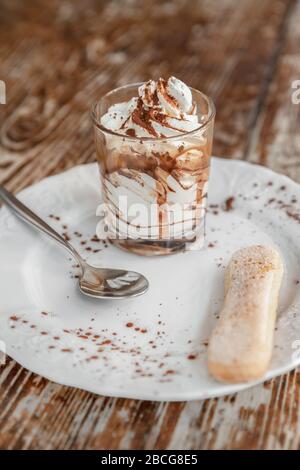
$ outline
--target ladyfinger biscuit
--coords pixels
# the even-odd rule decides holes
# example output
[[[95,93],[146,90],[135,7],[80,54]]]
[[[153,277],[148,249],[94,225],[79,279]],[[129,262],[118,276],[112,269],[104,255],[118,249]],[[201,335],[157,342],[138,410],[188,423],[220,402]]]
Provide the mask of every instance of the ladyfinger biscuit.
[[[263,376],[267,369],[271,358],[278,297],[283,274],[283,264],[278,252],[273,247],[257,245],[238,250],[233,256],[228,266],[225,278],[225,298],[218,323],[213,331],[209,342],[208,355],[208,368],[212,375],[220,381],[230,383],[245,382],[255,380]]]

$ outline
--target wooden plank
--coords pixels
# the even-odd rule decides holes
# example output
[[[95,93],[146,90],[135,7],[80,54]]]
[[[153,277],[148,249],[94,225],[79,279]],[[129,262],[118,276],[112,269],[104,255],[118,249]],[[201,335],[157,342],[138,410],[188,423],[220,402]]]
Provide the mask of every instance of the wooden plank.
[[[300,74],[300,58],[299,54],[300,32],[299,28],[300,14],[300,4],[298,1],[289,22],[289,27],[280,47],[281,51],[274,72],[272,84],[264,98],[265,103],[263,111],[257,118],[255,124],[249,137],[249,146],[247,154],[247,158],[252,162],[264,164],[279,172],[286,174],[296,180],[300,182],[300,158],[299,160],[300,146],[299,132],[300,126],[300,104],[293,103],[292,99],[292,95],[295,90],[291,87],[294,81],[299,80]]]
[[[211,400],[176,403],[145,402],[139,401],[98,397],[83,391],[54,384],[15,365],[14,360],[6,368],[8,381],[0,385],[6,389],[6,398],[1,408],[1,448],[61,448],[134,449],[138,448],[153,449],[204,449],[287,448],[296,449],[299,445],[299,423],[300,375],[294,371],[287,375],[235,395]]]
[[[214,153],[228,157],[247,159],[265,164],[299,179],[297,152],[299,145],[296,127],[300,109],[289,106],[290,79],[300,79],[297,45],[299,41],[300,2],[295,0],[230,0],[176,1],[164,3],[145,0],[142,8],[138,2],[122,2],[122,7],[115,2],[78,1],[70,3],[50,2],[19,2],[3,0],[0,21],[0,77],[6,80],[8,92],[8,104],[0,108],[2,123],[0,134],[0,180],[15,192],[45,176],[94,159],[94,149],[88,112],[91,102],[104,92],[117,85],[164,75],[173,74],[214,97],[218,109]],[[297,448],[300,444],[299,396],[300,375],[295,372],[230,397],[184,403],[160,403],[98,397],[90,393],[52,383],[20,367],[9,359],[0,374],[0,449],[23,449],[91,449],[143,449]]]
[[[28,51],[24,61],[13,58],[12,63],[5,63],[9,104],[5,113],[6,122],[1,130],[2,147],[0,154],[2,165],[1,180],[6,183],[9,189],[19,190],[44,176],[93,158],[93,141],[88,111],[91,104],[100,94],[117,85],[143,79],[153,76],[174,74],[185,79],[188,83],[213,95],[216,100],[218,115],[214,150],[216,154],[233,157],[243,157],[248,127],[248,117],[256,106],[257,91],[268,70],[268,59],[284,18],[288,13],[293,2],[245,0],[236,7],[236,2],[228,0],[224,2],[193,2],[194,8],[189,8],[187,2],[179,3],[179,7],[169,16],[163,13],[149,14],[149,7],[139,11],[138,17],[135,9],[125,14],[125,19],[119,18],[120,10],[111,11],[108,7],[101,14],[111,17],[100,37],[96,39],[94,29],[81,18],[82,33],[74,41],[74,32],[68,23],[67,32],[64,18],[57,34],[53,34],[52,23],[47,21],[36,33],[41,35],[40,41],[32,47],[32,27],[55,14],[53,10],[43,12],[35,8],[31,11],[32,21],[29,29],[26,22],[22,30],[22,51]],[[102,41],[106,44],[109,52],[99,59],[96,52]],[[3,29],[3,46],[7,44],[10,25]],[[143,21],[144,29],[137,29],[138,21]],[[47,55],[47,68],[35,64],[42,64]],[[26,112],[26,126],[22,117]],[[127,51],[120,56],[119,49]],[[262,27],[268,20],[268,28]],[[186,25],[182,32],[181,22]],[[265,45],[257,48],[256,43]],[[174,55],[174,41],[177,50]]]

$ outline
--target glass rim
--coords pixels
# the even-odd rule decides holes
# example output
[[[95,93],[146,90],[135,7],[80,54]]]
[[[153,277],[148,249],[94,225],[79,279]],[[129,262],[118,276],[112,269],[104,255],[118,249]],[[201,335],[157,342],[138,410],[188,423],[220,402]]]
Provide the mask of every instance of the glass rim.
[[[146,141],[150,142],[172,140],[179,139],[179,140],[186,136],[193,135],[201,130],[205,130],[211,123],[215,117],[216,113],[216,109],[212,98],[206,95],[195,88],[189,87],[191,91],[197,94],[202,96],[208,103],[209,111],[207,119],[202,123],[197,128],[190,131],[186,131],[179,134],[173,136],[161,137],[145,137],[131,136],[114,131],[107,128],[102,125],[96,115],[96,108],[102,99],[111,95],[116,92],[132,87],[137,87],[147,82],[137,82],[112,89],[92,104],[90,114],[94,125],[100,130],[104,133],[130,140],[135,141]]]

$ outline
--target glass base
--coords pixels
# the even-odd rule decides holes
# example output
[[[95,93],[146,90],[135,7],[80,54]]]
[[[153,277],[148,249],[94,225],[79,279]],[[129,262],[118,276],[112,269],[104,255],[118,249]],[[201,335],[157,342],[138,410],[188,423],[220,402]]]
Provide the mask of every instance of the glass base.
[[[201,237],[201,239],[198,238],[193,240],[172,240],[168,241],[146,240],[134,240],[128,239],[124,240],[120,239],[109,239],[110,242],[115,246],[122,249],[139,255],[146,256],[161,256],[173,254],[180,252],[202,249],[204,244],[204,237]]]

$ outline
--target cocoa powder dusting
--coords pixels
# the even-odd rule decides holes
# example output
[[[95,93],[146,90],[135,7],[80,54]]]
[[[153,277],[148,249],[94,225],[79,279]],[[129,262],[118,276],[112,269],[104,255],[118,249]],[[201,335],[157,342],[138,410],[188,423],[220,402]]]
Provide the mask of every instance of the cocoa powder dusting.
[[[228,212],[229,211],[233,210],[233,206],[235,198],[232,196],[228,198],[227,198],[225,202],[225,208],[224,210]]]
[[[136,137],[136,133],[134,129],[131,128],[126,130],[126,134],[131,137]]]

